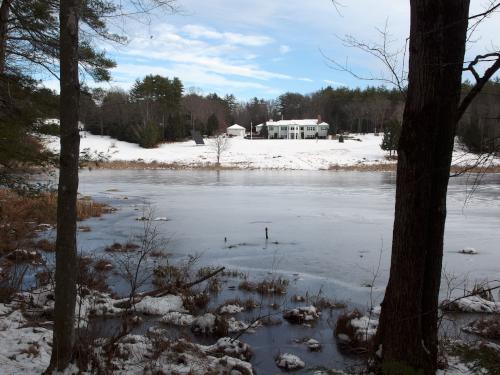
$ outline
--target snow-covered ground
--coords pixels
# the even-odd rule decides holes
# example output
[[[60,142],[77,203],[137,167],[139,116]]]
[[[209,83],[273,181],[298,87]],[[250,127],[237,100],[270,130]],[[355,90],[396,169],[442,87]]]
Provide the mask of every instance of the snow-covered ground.
[[[221,156],[221,166],[228,167],[262,169],[315,170],[328,169],[335,166],[347,167],[352,166],[395,163],[387,158],[388,153],[379,148],[383,137],[370,134],[364,135],[353,135],[354,139],[346,139],[344,143],[340,143],[336,140],[249,140],[241,138],[230,138],[229,147]],[[81,150],[87,149],[88,154],[95,156],[99,154],[107,156],[112,161],[139,161],[148,163],[155,162],[190,167],[216,164],[216,153],[210,145],[212,140],[208,139],[205,146],[198,146],[192,141],[162,144],[158,148],[150,149],[141,148],[136,144],[119,141],[107,136],[98,136],[85,132],[81,132]],[[454,154],[454,161],[459,164],[473,164],[477,157],[466,153],[458,147]],[[59,139],[55,137],[47,137],[46,142],[47,147],[54,151],[59,151]],[[500,165],[500,161],[498,157],[494,163]]]

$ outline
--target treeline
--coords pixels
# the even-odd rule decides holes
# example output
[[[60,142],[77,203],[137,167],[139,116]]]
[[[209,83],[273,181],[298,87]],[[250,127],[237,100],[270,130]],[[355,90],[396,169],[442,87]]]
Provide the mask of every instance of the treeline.
[[[181,81],[176,78],[149,75],[137,81],[129,92],[115,88],[107,91],[100,89],[88,91],[82,97],[82,121],[92,134],[109,135],[120,140],[137,143],[144,147],[153,147],[158,143],[186,140],[192,129],[209,136],[223,131],[235,122],[250,130],[250,123],[254,126],[269,120],[317,118],[330,123],[330,133],[345,132],[365,133],[382,131],[389,127],[394,130],[402,122],[405,94],[398,90],[381,87],[368,87],[364,89],[335,88],[327,87],[307,95],[289,92],[270,100],[254,98],[245,102],[238,101],[234,95],[219,96],[215,93],[204,95],[191,91],[186,92]],[[498,133],[500,93],[500,80],[487,83],[486,88],[475,100],[459,125],[458,135],[472,152],[491,151],[498,143]],[[464,93],[471,89],[467,81],[463,86]]]
[[[247,102],[238,102],[233,94],[220,97],[216,94],[201,95],[195,92],[185,92],[181,81],[177,78],[148,75],[141,80],[137,80],[130,91],[115,89],[104,91],[100,89],[89,91],[82,97],[82,121],[92,134],[109,135],[120,140],[137,143],[144,147],[152,147],[160,142],[180,141],[190,136],[191,129],[209,136],[225,131],[228,126],[237,123],[250,130],[251,123],[255,126],[270,120],[288,119],[319,118],[331,124],[331,132],[345,131],[354,132],[372,132],[383,128],[384,124],[396,120],[400,121],[405,100],[400,92],[382,87],[362,89],[335,88],[328,87],[308,95],[296,93],[286,93],[273,100],[269,100],[254,98]]]
[[[500,152],[500,78],[496,78],[495,80],[487,82],[482,90],[470,105],[467,111],[458,126],[457,133],[462,143],[466,146],[469,151],[476,153],[496,153]],[[472,86],[468,81],[463,86],[463,92],[469,92]]]

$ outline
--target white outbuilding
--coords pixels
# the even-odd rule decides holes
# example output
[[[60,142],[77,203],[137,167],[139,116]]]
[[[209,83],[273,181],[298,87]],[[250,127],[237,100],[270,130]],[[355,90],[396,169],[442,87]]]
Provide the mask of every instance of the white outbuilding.
[[[246,133],[246,129],[243,127],[237,124],[235,124],[227,128],[227,135],[231,136],[244,137]]]

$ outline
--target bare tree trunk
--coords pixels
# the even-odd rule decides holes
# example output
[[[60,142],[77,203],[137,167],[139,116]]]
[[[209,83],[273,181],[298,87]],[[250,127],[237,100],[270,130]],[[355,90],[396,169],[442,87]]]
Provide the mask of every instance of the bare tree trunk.
[[[61,135],[60,170],[58,192],[56,255],[54,328],[53,339],[53,349],[49,369],[64,370],[72,359],[75,331],[74,327],[75,321],[76,286],[77,262],[76,235],[78,176],[79,146],[80,141],[78,128],[79,108],[78,41],[78,29],[80,6],[81,0],[61,0],[60,5],[60,128]]]
[[[0,9],[0,75],[5,73],[6,61],[7,36],[8,30],[8,21],[10,13],[10,0],[3,0]]]
[[[382,345],[383,358],[382,363],[384,374],[400,374],[412,370],[419,370],[428,375],[435,373],[437,366],[437,335],[438,301],[443,251],[443,241],[446,213],[446,196],[458,111],[468,20],[469,0],[411,0],[411,13],[409,84],[401,137],[399,141],[396,198],[390,277],[382,307],[377,342]]]

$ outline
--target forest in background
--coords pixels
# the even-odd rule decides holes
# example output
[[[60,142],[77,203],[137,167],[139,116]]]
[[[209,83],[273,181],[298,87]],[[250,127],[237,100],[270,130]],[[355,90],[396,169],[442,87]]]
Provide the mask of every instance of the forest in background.
[[[389,89],[383,86],[351,89],[346,87],[333,88],[329,86],[307,95],[289,92],[270,100],[255,98],[248,101],[239,101],[231,94],[220,96],[214,93],[203,95],[190,90],[185,91],[180,80],[150,75],[136,82],[130,91],[115,89],[104,91],[100,89],[86,91],[82,98],[82,121],[93,134],[108,135],[120,140],[137,143],[144,147],[152,147],[159,143],[186,140],[193,129],[209,136],[225,131],[226,127],[236,123],[250,131],[250,124],[257,125],[270,120],[320,118],[331,125],[330,133],[351,132],[358,133],[383,132],[384,128],[393,122],[401,123],[404,106],[405,94],[395,89]],[[500,79],[488,83],[473,103],[459,125],[458,135],[471,152],[491,152],[498,145],[500,110]],[[471,83],[466,82],[462,85],[464,93],[470,91]]]

